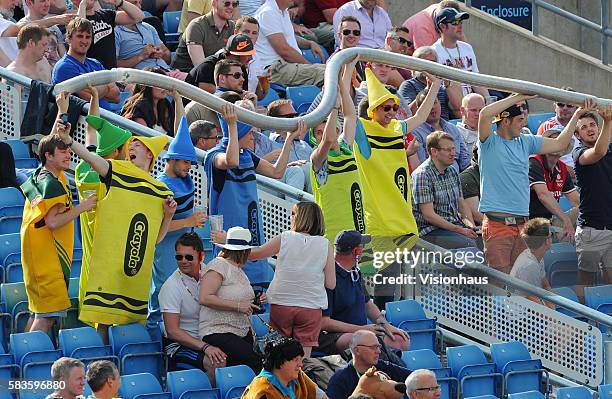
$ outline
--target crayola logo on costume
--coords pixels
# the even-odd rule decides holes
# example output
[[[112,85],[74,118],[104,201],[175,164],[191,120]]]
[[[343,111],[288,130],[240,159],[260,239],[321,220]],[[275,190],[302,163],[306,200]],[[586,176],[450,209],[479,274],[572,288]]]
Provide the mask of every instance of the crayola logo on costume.
[[[355,182],[351,187],[351,197],[352,207],[353,211],[354,225],[359,232],[365,233],[365,222],[363,212],[362,196],[359,184]]]
[[[138,273],[142,266],[144,259],[147,244],[148,222],[144,214],[138,212],[132,219],[128,231],[124,261],[124,272],[126,276],[134,276]]]

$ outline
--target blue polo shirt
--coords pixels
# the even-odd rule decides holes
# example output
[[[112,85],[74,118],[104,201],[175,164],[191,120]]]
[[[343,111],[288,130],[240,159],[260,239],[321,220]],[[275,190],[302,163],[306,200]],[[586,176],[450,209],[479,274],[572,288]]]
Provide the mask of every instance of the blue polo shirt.
[[[147,23],[143,22],[135,25],[136,30],[132,30],[122,25],[116,27],[114,31],[115,38],[116,54],[118,60],[124,60],[138,55],[143,52],[145,46],[149,44],[158,46],[162,43],[157,32],[153,26]],[[148,58],[132,67],[136,69],[143,69],[147,67],[158,67],[170,69],[170,66],[162,59]]]
[[[357,385],[360,377],[357,371],[354,367],[351,360],[345,367],[336,371],[329,381],[328,388],[326,393],[329,399],[346,399],[351,396]],[[391,380],[402,384],[410,373],[410,370],[393,364],[387,361],[379,360],[376,365],[376,369],[381,371],[388,375]]]
[[[328,308],[323,311],[323,315],[342,322],[357,325],[367,325],[368,323],[365,304],[370,301],[370,296],[367,292],[360,270],[355,267],[359,277],[357,281],[352,281],[351,272],[343,268],[336,263],[336,287],[332,290],[326,289],[328,301]]]
[[[86,58],[84,64],[79,61],[67,53],[65,53],[58,61],[55,65],[52,72],[52,82],[54,85],[83,74],[96,71],[101,71],[105,70],[104,66],[97,60],[92,58]],[[110,105],[107,100],[100,98],[99,102],[99,106],[110,111]]]
[[[580,195],[579,214],[577,222],[579,226],[588,226],[599,230],[603,230],[603,228],[612,229],[612,213],[609,209],[612,198],[612,144],[610,144],[606,155],[599,161],[590,165],[582,165],[579,161],[580,156],[590,148],[580,144],[575,150],[574,148],[573,155],[577,180],[577,184],[580,189]]]

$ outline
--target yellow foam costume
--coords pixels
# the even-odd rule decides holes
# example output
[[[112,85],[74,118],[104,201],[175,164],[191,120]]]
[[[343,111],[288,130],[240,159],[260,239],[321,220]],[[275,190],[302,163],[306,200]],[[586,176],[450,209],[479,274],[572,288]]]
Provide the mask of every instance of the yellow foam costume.
[[[25,286],[30,310],[36,313],[50,313],[64,310],[69,308],[71,304],[68,296],[68,284],[73,253],[74,237],[74,224],[72,220],[64,225],[52,231],[46,226],[44,218],[50,209],[59,203],[67,211],[73,208],[66,179],[62,171],[57,179],[40,166],[22,186],[26,199],[24,206],[21,230],[21,260],[23,268]]]
[[[79,319],[87,323],[116,324],[124,324],[134,322],[144,322],[146,318],[154,252],[158,235],[163,218],[163,202],[172,193],[166,185],[156,180],[147,173],[130,162],[112,160],[108,186],[103,186],[104,194],[98,199],[89,272]],[[157,136],[152,138],[131,138],[141,141],[153,154],[155,160],[167,142],[167,136]]]

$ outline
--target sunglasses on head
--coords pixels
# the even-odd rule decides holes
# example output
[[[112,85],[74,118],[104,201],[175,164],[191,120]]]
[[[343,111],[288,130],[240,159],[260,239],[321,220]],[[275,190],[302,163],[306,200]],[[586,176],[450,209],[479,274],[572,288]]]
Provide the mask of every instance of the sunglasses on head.
[[[407,47],[411,47],[413,46],[413,42],[411,41],[398,36],[394,36],[396,37],[392,37],[402,45],[406,45]]]
[[[384,112],[388,112],[392,110],[395,112],[397,112],[399,110],[399,106],[396,104],[394,105],[386,105],[382,107],[382,108]]]
[[[225,7],[230,7],[231,5],[234,9],[235,8],[239,6],[239,1],[233,1],[235,2],[228,1],[226,1],[223,3]]]
[[[246,80],[246,76],[244,72],[233,72],[235,73],[227,74],[222,74],[226,76],[231,76],[236,79],[245,78]]]
[[[184,257],[187,261],[192,261],[194,260],[194,256],[192,255],[184,255],[178,254],[174,256],[177,261],[182,261]]]
[[[343,29],[342,32],[343,35],[346,36],[350,34],[351,34],[354,36],[360,36],[361,32],[360,30],[354,29],[356,30],[347,29]]]

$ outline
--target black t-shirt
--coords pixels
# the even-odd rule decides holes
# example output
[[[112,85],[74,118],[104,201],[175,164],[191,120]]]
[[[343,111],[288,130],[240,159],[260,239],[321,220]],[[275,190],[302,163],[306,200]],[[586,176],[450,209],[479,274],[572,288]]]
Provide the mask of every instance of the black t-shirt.
[[[93,15],[86,17],[93,23],[93,39],[92,44],[87,54],[87,57],[94,58],[101,62],[106,69],[116,68],[117,64],[116,53],[114,29],[115,25],[116,11],[107,9],[96,10]]]
[[[152,104],[146,100],[139,101],[134,108],[132,113],[131,120],[135,120],[138,118],[143,118],[148,127],[153,129],[155,125],[159,125],[165,130],[167,135],[174,136],[174,107],[168,100],[163,99],[158,101],[158,119],[156,119]],[[160,115],[160,113],[165,113],[166,115]]]
[[[462,188],[463,196],[465,199],[473,197],[477,197],[480,198],[480,176],[479,167],[476,163],[461,172],[460,177]]]
[[[580,201],[578,221],[578,226],[587,226],[599,229],[603,228],[612,229],[612,213],[609,209],[612,199],[612,144],[610,144],[606,155],[599,161],[591,165],[580,165],[579,160],[580,156],[589,148],[582,145],[575,148],[572,155],[575,162],[575,171],[577,179],[577,184],[580,190]]]
[[[200,83],[206,83],[215,85],[214,78],[214,69],[217,62],[226,58],[225,50],[223,49],[210,56],[205,58],[203,62],[191,69],[186,78],[184,81],[197,87]],[[243,85],[243,90],[248,90],[248,72],[244,66],[241,67],[246,76]]]
[[[549,219],[552,217],[552,213],[543,205],[539,199],[537,194],[532,187],[535,184],[543,184],[546,186],[545,172],[550,176],[550,181],[554,181],[562,174],[558,166],[557,166],[551,171],[547,169],[545,170],[536,158],[529,158],[529,172],[530,194],[530,202],[529,217],[532,218],[541,217]],[[566,176],[562,189],[562,193],[566,193],[574,190],[574,186],[568,173]],[[543,161],[546,164],[546,156],[542,155]]]

